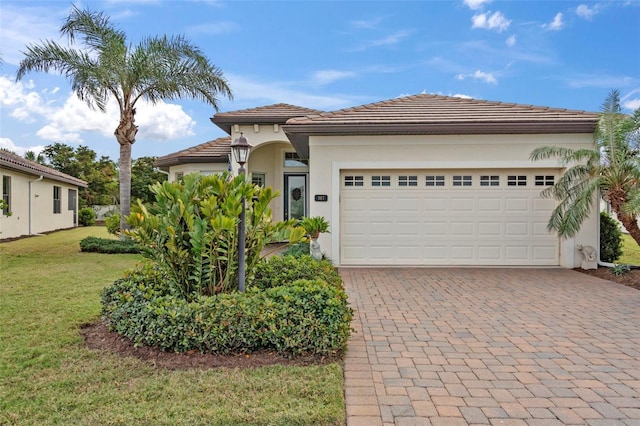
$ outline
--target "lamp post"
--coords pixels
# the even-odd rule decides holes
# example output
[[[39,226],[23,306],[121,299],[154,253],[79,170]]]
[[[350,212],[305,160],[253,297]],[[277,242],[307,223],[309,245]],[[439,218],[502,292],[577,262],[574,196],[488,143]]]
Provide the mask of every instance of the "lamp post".
[[[245,280],[246,276],[245,271],[245,197],[242,195],[241,203],[242,207],[240,217],[238,235],[238,289],[241,293],[245,291]],[[235,139],[230,146],[233,152],[235,158],[240,167],[238,171],[239,175],[244,175],[245,171],[244,166],[247,162],[251,146],[241,131],[240,137]]]

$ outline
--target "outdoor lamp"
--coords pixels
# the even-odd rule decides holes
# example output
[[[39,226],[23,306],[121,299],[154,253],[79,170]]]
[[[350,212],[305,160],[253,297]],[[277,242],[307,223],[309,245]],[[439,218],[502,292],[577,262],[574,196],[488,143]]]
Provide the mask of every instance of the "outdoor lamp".
[[[242,207],[239,220],[238,239],[238,289],[241,293],[245,291],[245,282],[246,278],[245,267],[245,199],[244,195],[241,200]],[[240,166],[238,174],[243,175],[245,172],[244,166],[247,162],[251,146],[241,132],[240,137],[234,140],[230,146],[234,154],[236,161]]]

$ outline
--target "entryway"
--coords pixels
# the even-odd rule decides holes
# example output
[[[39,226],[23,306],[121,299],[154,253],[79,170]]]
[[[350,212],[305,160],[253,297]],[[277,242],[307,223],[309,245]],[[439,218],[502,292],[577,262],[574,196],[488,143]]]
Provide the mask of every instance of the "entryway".
[[[284,201],[284,216],[285,220],[290,219],[298,219],[307,216],[307,174],[284,174],[284,181],[285,192]]]

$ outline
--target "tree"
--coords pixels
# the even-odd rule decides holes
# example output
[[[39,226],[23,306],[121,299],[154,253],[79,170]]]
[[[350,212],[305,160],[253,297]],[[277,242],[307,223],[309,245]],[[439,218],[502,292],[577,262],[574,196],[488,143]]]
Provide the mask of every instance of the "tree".
[[[127,229],[126,218],[130,213],[131,201],[131,153],[138,129],[135,123],[136,105],[141,99],[154,104],[162,100],[185,98],[197,99],[208,103],[218,110],[218,93],[231,98],[231,92],[221,70],[214,66],[199,49],[182,36],[161,36],[149,37],[134,45],[128,42],[125,33],[114,26],[106,14],[74,7],[59,31],[68,38],[72,47],[78,38],[82,48],[67,47],[50,40],[28,45],[25,55],[18,68],[16,79],[20,80],[30,71],[58,71],[67,77],[78,97],[90,106],[105,113],[109,99],[114,98],[118,105],[120,121],[114,133],[120,147],[119,156],[119,172],[121,228]]]
[[[66,174],[82,179],[88,183],[88,187],[80,189],[79,196],[80,207],[96,205],[110,205],[117,201],[117,175],[115,163],[105,156],[96,161],[96,153],[88,147],[80,145],[77,149],[61,143],[56,143],[46,146],[40,155],[42,159],[41,163]]]
[[[34,151],[26,151],[24,157],[25,159],[36,162],[40,164],[45,164],[45,162],[44,157],[42,153],[40,153],[36,155]]]
[[[556,184],[543,191],[542,196],[552,197],[559,201],[547,225],[548,229],[555,231],[562,237],[570,237],[575,235],[591,212],[594,197],[601,195],[603,199],[610,203],[612,210],[634,240],[640,244],[640,229],[637,222],[640,209],[632,202],[640,197],[640,108],[630,116],[622,113],[619,91],[613,89],[605,100],[594,133],[594,148],[573,149],[551,146],[535,149],[531,154],[531,159],[536,160],[558,157],[568,169]]]
[[[144,203],[150,203],[155,200],[155,196],[151,190],[150,185],[167,180],[167,175],[160,172],[154,167],[154,163],[157,157],[140,157],[132,162],[131,196],[133,200],[139,199]]]

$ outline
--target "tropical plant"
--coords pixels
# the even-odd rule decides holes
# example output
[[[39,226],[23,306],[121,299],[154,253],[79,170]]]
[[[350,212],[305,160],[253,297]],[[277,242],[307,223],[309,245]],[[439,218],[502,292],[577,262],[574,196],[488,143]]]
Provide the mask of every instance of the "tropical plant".
[[[119,212],[116,214],[112,215],[105,218],[105,225],[109,234],[116,235],[116,236],[120,234],[120,225],[121,221]]]
[[[90,207],[83,207],[78,212],[78,221],[81,226],[91,226],[95,224],[95,211]]]
[[[321,216],[317,216],[313,217],[305,217],[300,220],[299,225],[300,226],[305,229],[306,233],[312,238],[318,238],[319,234],[329,232],[329,225],[325,218]]]
[[[299,241],[304,235],[304,229],[295,226],[295,220],[272,223],[269,203],[277,196],[270,187],[262,188],[246,181],[244,174],[233,178],[228,172],[219,175],[203,176],[199,174],[189,174],[180,182],[163,182],[152,185],[151,189],[155,196],[155,202],[149,205],[138,202],[128,220],[133,229],[126,233],[146,247],[144,254],[157,263],[183,298],[188,299],[202,295],[206,296],[234,291],[237,281],[238,225],[242,197],[251,201],[246,210],[246,271],[249,276],[265,244],[277,233],[286,233],[291,244]]]
[[[190,98],[206,102],[218,109],[218,93],[231,98],[231,92],[221,70],[214,66],[199,49],[182,36],[159,36],[146,38],[136,45],[129,43],[124,32],[116,28],[105,13],[78,9],[75,5],[60,30],[61,34],[68,37],[72,45],[80,38],[82,48],[67,47],[52,40],[46,40],[38,44],[29,44],[15,78],[20,81],[30,71],[57,71],[68,77],[78,98],[105,113],[109,99],[115,98],[119,109],[119,123],[114,133],[120,146],[119,171],[121,229],[127,229],[125,218],[130,214],[131,202],[131,153],[138,129],[135,123],[137,101],[143,100],[154,104],[165,99]]]
[[[612,210],[634,240],[640,244],[640,228],[637,221],[640,210],[640,202],[635,209],[633,201],[640,199],[640,170],[639,166],[640,154],[640,108],[630,116],[622,114],[619,91],[613,89],[605,100],[594,133],[594,147],[575,149],[553,146],[548,146],[535,149],[530,156],[532,160],[559,158],[564,166],[569,167],[556,184],[542,191],[542,196],[555,198],[559,203],[552,213],[547,226],[549,230],[556,231],[560,237],[572,237],[578,232],[582,224],[590,215],[594,197],[600,196],[610,204]]]

